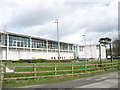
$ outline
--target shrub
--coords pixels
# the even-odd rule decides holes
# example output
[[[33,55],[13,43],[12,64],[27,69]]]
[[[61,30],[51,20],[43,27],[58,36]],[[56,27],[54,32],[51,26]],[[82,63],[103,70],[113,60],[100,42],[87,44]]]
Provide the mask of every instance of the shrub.
[[[74,60],[71,59],[67,59],[69,60],[46,60],[46,62],[72,62]]]
[[[46,62],[46,59],[20,59],[19,62],[22,63],[39,63]]]
[[[50,62],[71,62],[76,60],[74,59],[60,60],[61,61],[57,60],[53,60],[39,59],[21,59],[19,60],[2,60],[2,62],[9,63],[37,63]]]
[[[19,60],[13,60],[12,63],[19,63]]]
[[[2,60],[2,62],[7,63],[12,63],[12,60]]]

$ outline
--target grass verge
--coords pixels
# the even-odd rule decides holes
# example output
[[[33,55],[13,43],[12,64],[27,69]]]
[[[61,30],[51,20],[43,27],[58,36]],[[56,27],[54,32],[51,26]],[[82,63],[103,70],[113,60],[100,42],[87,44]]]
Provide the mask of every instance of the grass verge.
[[[65,78],[60,77],[54,78],[53,77],[47,78],[38,78],[34,80],[35,79],[31,79],[17,80],[4,80],[3,83],[3,88],[7,88],[20,87],[32,85],[36,85],[45,84],[53,83],[65,81],[77,79],[84,78],[97,75],[108,73],[116,71],[119,71],[117,69],[113,69],[115,70],[103,71],[95,73],[81,75],[69,76],[63,77]]]

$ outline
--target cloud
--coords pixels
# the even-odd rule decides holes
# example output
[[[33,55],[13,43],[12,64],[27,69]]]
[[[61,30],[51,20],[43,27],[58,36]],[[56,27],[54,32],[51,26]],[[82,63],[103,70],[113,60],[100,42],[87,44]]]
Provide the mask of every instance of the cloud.
[[[1,12],[0,19],[1,19],[0,23],[7,22],[8,27],[8,31],[12,31],[17,33],[19,32],[24,34],[24,33],[28,35],[37,36],[44,38],[50,39],[57,40],[57,35],[55,19],[59,19],[59,28],[60,40],[63,41],[73,43],[79,43],[77,44],[83,43],[83,39],[82,35],[85,34],[87,43],[92,42],[92,43],[96,43],[97,42],[99,38],[109,36],[107,37],[116,38],[117,32],[117,25],[118,17],[117,8],[118,0],[112,0],[114,1],[108,0],[103,0],[103,2],[101,2],[101,0],[91,0],[58,0],[60,1],[52,0],[1,0],[0,3],[0,14]],[[4,11],[1,10],[2,6]]]
[[[12,15],[10,22],[9,20],[10,26],[16,27],[20,27],[18,28],[23,27],[28,27],[28,28],[32,26],[44,24],[45,23],[51,21],[51,20],[56,18],[60,16],[61,15],[60,11],[61,11],[60,7],[55,4],[54,0],[48,1],[49,0],[42,1],[44,0],[33,0],[29,1],[29,2],[28,4],[28,0],[25,0],[25,2],[23,1],[21,1],[17,0],[20,1],[15,3],[18,3],[19,8],[18,9],[13,16]]]
[[[115,31],[113,30],[117,30],[117,17],[114,17],[117,15],[117,11],[113,7],[114,5],[110,7],[106,7],[102,5],[98,5],[96,8],[96,6],[89,8],[84,9],[82,8],[75,9],[74,13],[68,13],[71,11],[69,6],[69,10],[64,17],[60,18],[59,22],[59,26],[60,40],[62,41],[66,41],[76,43],[82,43],[82,39],[81,39],[82,34],[86,34],[86,40],[90,41],[97,42],[97,39],[103,36],[103,37],[107,35],[108,36],[112,38],[113,38],[114,35],[115,37],[115,33],[111,33],[111,35],[109,35],[106,33],[113,32]],[[56,39],[56,29],[54,24],[54,20],[53,22],[51,22],[48,24],[42,25],[38,33],[41,32],[46,36],[45,31],[49,32],[49,36],[45,38],[49,38],[57,40]],[[52,27],[50,28],[44,28],[46,27]],[[50,23],[51,23],[53,24],[51,25]],[[40,35],[42,36],[41,33]],[[31,29],[30,31],[32,31]],[[94,39],[93,37],[94,35]],[[72,6],[71,7],[72,9]]]

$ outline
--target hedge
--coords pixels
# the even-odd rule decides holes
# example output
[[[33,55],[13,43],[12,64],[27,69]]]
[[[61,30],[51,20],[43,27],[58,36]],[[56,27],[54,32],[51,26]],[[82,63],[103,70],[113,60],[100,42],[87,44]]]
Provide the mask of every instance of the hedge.
[[[9,63],[39,63],[46,62],[46,59],[21,59],[19,60],[2,60],[2,62]]]
[[[20,59],[19,62],[22,63],[39,63],[46,62],[46,59]]]
[[[46,60],[46,62],[71,62],[75,60],[73,59],[70,59],[66,60]]]
[[[2,60],[2,62],[9,63],[40,63],[49,62],[47,63],[52,62],[70,62],[75,61],[75,59],[61,60],[53,60],[39,59],[22,59],[18,60]]]

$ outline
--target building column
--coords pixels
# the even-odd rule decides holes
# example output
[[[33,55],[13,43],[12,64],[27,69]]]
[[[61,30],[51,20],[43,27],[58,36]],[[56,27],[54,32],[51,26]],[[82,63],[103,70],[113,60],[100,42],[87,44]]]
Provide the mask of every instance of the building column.
[[[32,59],[32,41],[30,36],[29,40],[30,38],[30,55]],[[28,42],[28,44],[29,44],[29,43]]]
[[[45,55],[47,59],[50,59],[49,55],[47,54],[49,54],[48,51],[48,40],[46,40],[46,55]]]
[[[9,58],[8,56],[9,54],[9,34],[7,32],[7,41],[6,54],[6,60],[10,59]]]
[[[48,40],[46,40],[46,45],[47,55],[48,53]]]
[[[68,45],[68,53],[69,51],[69,43]]]

